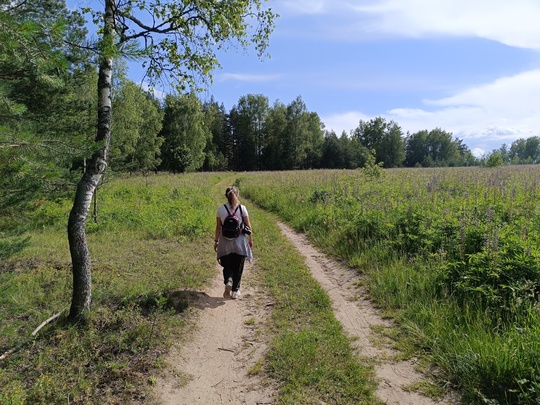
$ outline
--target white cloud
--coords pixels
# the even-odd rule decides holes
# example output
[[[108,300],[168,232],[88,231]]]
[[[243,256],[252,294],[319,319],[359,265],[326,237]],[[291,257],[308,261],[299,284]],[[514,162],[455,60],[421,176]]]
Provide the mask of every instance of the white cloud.
[[[352,111],[347,112],[332,114],[325,116],[321,116],[321,121],[325,123],[326,130],[331,131],[333,130],[339,137],[344,130],[348,135],[351,130],[357,128],[360,120],[367,121],[373,118],[369,116],[360,112]]]
[[[481,148],[473,148],[471,151],[474,156],[478,158],[483,157],[481,156],[485,155],[486,151]]]
[[[538,113],[540,102],[540,69],[525,72],[509,77],[500,78],[493,82],[466,90],[453,96],[433,101],[427,101],[431,104],[446,106],[460,105],[481,106],[489,106],[490,110],[498,112],[504,115],[511,113],[512,115],[527,116],[532,112]]]
[[[253,82],[264,82],[273,81],[279,79],[282,75],[266,75],[256,74],[234,73],[223,73],[216,76],[217,80],[221,82],[226,81],[230,81]]]
[[[294,15],[314,15],[319,14],[334,18],[326,27],[312,24],[313,34],[328,37],[347,39],[364,38],[375,35],[386,35],[412,37],[455,36],[477,37],[493,40],[510,46],[540,50],[540,1],[536,0],[364,0],[279,0],[273,6],[282,17]]]
[[[160,100],[164,100],[167,93],[163,91],[156,89],[152,87],[146,82],[141,82],[140,86],[143,90],[152,93],[155,98]]]
[[[499,79],[493,82],[466,90],[449,97],[436,100],[426,100],[426,107],[440,108],[433,110],[414,109],[395,109],[388,112],[389,116],[411,131],[439,127],[462,135],[467,138],[482,138],[497,141],[504,141],[513,140],[520,137],[529,137],[540,133],[540,70],[535,70],[508,77]]]
[[[517,139],[540,135],[540,69],[500,79],[493,82],[465,90],[450,97],[425,101],[425,109],[396,108],[380,115],[387,119],[395,121],[406,132],[414,133],[420,130],[439,128],[452,133],[472,149],[476,149],[476,155],[498,148],[504,143],[510,144]],[[359,119],[368,120],[372,118],[360,112],[347,112],[342,114],[336,114],[321,118],[328,128],[332,128],[339,134],[344,130],[349,131],[357,127]]]
[[[536,0],[431,0],[383,0],[367,5],[354,6],[359,15],[375,17],[375,21],[369,25],[369,30],[413,37],[420,37],[429,35],[472,36],[494,40],[512,46],[540,50],[540,2]]]

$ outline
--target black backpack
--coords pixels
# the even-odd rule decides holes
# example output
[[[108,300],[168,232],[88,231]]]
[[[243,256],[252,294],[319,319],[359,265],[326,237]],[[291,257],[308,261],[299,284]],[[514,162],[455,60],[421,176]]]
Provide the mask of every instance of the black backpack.
[[[237,206],[237,208],[231,213],[228,208],[226,204],[224,204],[228,214],[222,224],[222,235],[227,239],[232,240],[238,237],[242,232],[242,223],[243,225],[242,219],[243,215],[241,205]],[[236,214],[239,208],[241,216],[239,218]]]

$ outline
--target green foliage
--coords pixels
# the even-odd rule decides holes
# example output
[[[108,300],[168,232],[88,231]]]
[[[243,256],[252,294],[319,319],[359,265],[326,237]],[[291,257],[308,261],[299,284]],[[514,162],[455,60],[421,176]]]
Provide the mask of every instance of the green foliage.
[[[409,168],[418,166],[427,167],[463,166],[470,152],[467,147],[464,147],[459,139],[452,139],[452,134],[438,128],[430,131],[424,130],[407,136],[406,143],[406,164]]]
[[[307,107],[300,96],[287,105],[277,101],[270,108],[266,96],[249,94],[240,98],[237,105],[232,108],[229,114],[230,136],[224,154],[229,157],[229,168],[240,171],[259,170],[291,169],[300,168],[309,169],[319,167],[323,150],[323,126],[317,113],[307,111]]]
[[[538,293],[540,289],[539,223],[536,219],[540,194],[536,167],[506,167],[496,169],[477,168],[388,170],[376,181],[368,181],[363,171],[338,171],[254,173],[241,179],[243,193],[266,209],[272,210],[299,230],[307,232],[311,239],[332,254],[342,258],[369,276],[370,295],[384,310],[393,315],[402,327],[401,342],[429,355],[442,372],[441,378],[456,384],[462,391],[466,403],[534,403],[540,398],[537,347],[540,319],[538,312]]]
[[[209,133],[209,129],[203,121],[204,113],[199,99],[193,94],[178,96],[167,96],[165,102],[165,108],[163,124],[163,128],[160,134],[164,139],[162,150],[163,161],[161,167],[162,169],[174,172],[190,172],[198,169],[204,164],[205,156],[204,152]]]
[[[65,47],[65,41],[79,42],[84,34],[83,23],[78,15],[68,11],[62,1],[15,3],[4,8],[0,18],[0,113],[2,120],[0,131],[0,210],[17,209],[35,199],[52,196],[67,189],[72,183],[72,176],[68,169],[76,158],[88,155],[88,131],[95,125],[89,108],[95,98],[94,91],[90,97],[87,92],[87,83],[94,78],[93,72],[86,69],[87,56],[82,52],[73,52]]]
[[[267,119],[269,108],[269,103],[267,98],[262,95],[257,95],[249,94],[241,98],[231,112],[233,130],[237,152],[239,157],[237,170],[243,171],[256,169],[259,170],[262,168],[262,152],[267,143],[266,136],[266,132],[263,127]]]
[[[362,170],[366,178],[373,180],[378,179],[384,175],[383,166],[383,162],[375,163],[376,160],[374,150],[373,152],[367,156],[366,162]]]
[[[500,152],[496,151],[494,151],[486,158],[485,162],[485,166],[488,167],[492,167],[490,168],[502,166],[504,163]]]
[[[146,173],[159,167],[160,147],[164,139],[158,136],[162,127],[163,114],[154,100],[134,83],[126,79],[119,80],[113,99],[113,130],[114,136],[111,143],[111,165],[113,170],[128,172],[139,171]]]
[[[375,150],[376,163],[383,163],[385,168],[400,167],[405,159],[405,142],[403,138],[403,134],[401,128],[393,121],[387,122],[383,117],[377,117],[368,122],[360,121],[359,125],[352,133],[353,137],[357,139],[361,145],[370,150]]]
[[[327,403],[354,404],[362,403],[377,404],[378,402],[374,395],[373,369],[369,366],[363,365],[354,354],[350,340],[344,336],[341,326],[334,317],[329,298],[311,276],[304,260],[280,233],[273,217],[259,213],[257,209],[251,210],[257,219],[257,228],[266,231],[257,233],[258,264],[262,271],[258,272],[270,294],[276,298],[272,318],[272,340],[269,352],[266,356],[268,373],[280,383],[279,403],[311,403],[314,398]]]
[[[530,241],[523,241],[512,233],[506,234],[495,235],[494,246],[487,246],[479,252],[467,255],[467,261],[450,262],[445,277],[449,290],[462,304],[473,303],[485,309],[497,327],[503,327],[509,324],[522,322],[525,313],[536,304],[540,290],[540,256],[536,247],[531,247]]]
[[[289,104],[286,109],[286,133],[287,137],[281,140],[281,143],[285,145],[281,158],[285,161],[285,169],[301,169],[317,167],[317,164],[322,152],[323,136],[322,126],[319,118],[316,113],[309,113],[305,104],[301,97],[299,96]]]
[[[493,152],[487,156],[489,157],[483,159],[486,166],[490,164],[491,156],[494,155],[495,162],[491,162],[495,166],[510,164],[516,165],[529,164],[536,164],[540,162],[540,136],[533,136],[526,139],[521,138],[521,139],[514,140],[509,148],[508,145],[504,144],[498,149],[491,151]],[[502,162],[497,161],[499,160],[499,155]]]
[[[287,129],[287,108],[285,104],[276,100],[269,110],[265,125],[265,131],[267,135],[266,140],[266,147],[263,153],[263,167],[267,170],[281,170],[289,168],[283,158],[283,157],[286,152],[286,144],[284,141],[288,138]]]
[[[9,258],[14,255],[24,250],[28,246],[30,237],[16,237],[12,237],[4,238],[0,239],[0,259],[4,260]]]
[[[522,164],[540,163],[540,137],[534,136],[526,139],[519,139],[513,142],[510,148],[509,157],[512,161],[516,161]]]
[[[227,125],[227,115],[224,106],[219,104],[212,98],[210,101],[203,104],[203,108],[205,116],[204,121],[210,131],[206,142],[205,151],[206,156],[203,170],[208,171],[226,171],[229,167],[229,162],[233,162],[234,143],[230,136],[230,131]]]
[[[102,52],[105,47],[109,54],[142,60],[142,66],[146,73],[146,80],[153,84],[166,76],[175,82],[180,93],[198,89],[201,85],[210,81],[213,70],[219,66],[216,52],[234,46],[246,49],[253,45],[260,58],[265,54],[277,15],[264,7],[264,2],[260,0],[233,0],[217,4],[213,1],[207,0],[185,3],[137,0],[133,2],[115,5],[112,17],[114,21],[113,27],[107,27],[115,30],[114,36],[116,43],[107,45],[99,44]],[[89,8],[84,11],[91,14],[93,22],[99,26],[98,31],[101,35],[106,32],[102,10],[94,10]],[[137,13],[143,11],[151,17],[148,22],[142,24]]]
[[[208,215],[208,211],[214,211],[213,201],[207,193],[203,192],[204,184],[199,188],[195,187],[161,186],[156,185],[150,186],[140,182],[140,177],[131,179],[124,179],[122,183],[117,181],[112,184],[103,187],[98,197],[99,219],[97,223],[93,222],[88,223],[87,228],[90,233],[102,232],[107,230],[113,232],[117,231],[120,224],[123,228],[135,231],[139,230],[152,239],[164,239],[168,238],[189,239],[204,236],[214,224],[215,218]],[[61,220],[55,224],[62,224]]]

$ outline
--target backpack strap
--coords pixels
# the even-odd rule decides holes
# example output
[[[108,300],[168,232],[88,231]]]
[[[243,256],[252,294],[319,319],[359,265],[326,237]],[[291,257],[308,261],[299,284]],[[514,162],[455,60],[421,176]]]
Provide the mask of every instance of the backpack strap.
[[[241,225],[242,227],[244,226],[243,213],[241,204],[238,204],[240,205],[236,208],[240,208],[240,212],[241,216],[240,217],[241,221]]]
[[[240,212],[241,216],[240,215],[241,225],[245,224],[244,223],[243,217],[243,213],[242,208],[240,203],[236,208],[233,213],[234,215],[240,208]],[[227,206],[227,204],[224,204],[224,206],[229,216],[231,216],[231,213]]]

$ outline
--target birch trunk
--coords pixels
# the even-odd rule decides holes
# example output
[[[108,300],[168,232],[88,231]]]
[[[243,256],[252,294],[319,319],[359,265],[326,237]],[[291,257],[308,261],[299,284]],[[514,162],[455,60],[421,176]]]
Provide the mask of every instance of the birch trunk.
[[[114,0],[105,0],[105,15],[102,53],[99,64],[98,89],[98,123],[96,139],[96,143],[102,146],[94,152],[78,185],[74,199],[74,203],[68,221],[68,238],[72,263],[73,283],[73,292],[69,319],[76,320],[84,319],[86,311],[90,309],[92,288],[91,277],[91,260],[86,237],[86,224],[94,192],[107,166],[111,135],[112,102],[111,97],[111,89],[113,66],[114,28],[114,13],[115,7]]]

